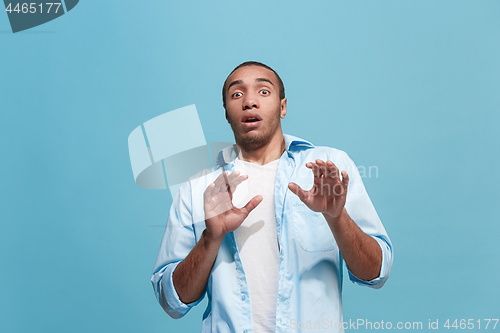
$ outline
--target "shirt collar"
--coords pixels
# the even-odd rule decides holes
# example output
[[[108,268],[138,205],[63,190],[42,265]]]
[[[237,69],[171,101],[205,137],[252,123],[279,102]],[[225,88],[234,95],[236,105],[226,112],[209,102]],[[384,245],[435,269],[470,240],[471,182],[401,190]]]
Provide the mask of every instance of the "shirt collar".
[[[314,148],[314,145],[308,141],[291,135],[284,134],[283,136],[284,136],[286,148],[288,151],[292,151],[297,147],[305,147]]]
[[[228,164],[233,162],[238,156],[238,149],[235,143],[234,145],[223,148],[220,152],[219,151],[215,165],[216,163],[216,168],[222,167]],[[283,134],[285,142],[286,149],[289,153],[293,153],[294,150],[300,147],[308,147],[313,149],[314,145],[308,141],[291,135]]]

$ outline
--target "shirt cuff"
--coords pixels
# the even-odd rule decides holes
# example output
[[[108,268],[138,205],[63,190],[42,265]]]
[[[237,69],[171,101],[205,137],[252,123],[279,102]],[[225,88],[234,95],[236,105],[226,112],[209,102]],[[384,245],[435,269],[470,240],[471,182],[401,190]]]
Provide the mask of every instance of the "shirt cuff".
[[[204,297],[205,293],[197,300],[191,303],[187,304],[182,302],[179,297],[175,289],[173,282],[173,273],[175,269],[180,262],[177,262],[172,264],[168,265],[163,274],[162,283],[163,290],[163,294],[165,298],[166,303],[164,307],[165,311],[174,318],[179,318],[183,316],[193,307],[200,303]]]
[[[375,236],[371,236],[376,240],[380,247],[382,251],[382,262],[380,272],[378,277],[374,279],[368,281],[359,279],[348,270],[349,278],[352,282],[360,285],[367,286],[377,289],[381,288],[385,283],[389,276],[392,265],[392,247],[384,240],[380,238]]]

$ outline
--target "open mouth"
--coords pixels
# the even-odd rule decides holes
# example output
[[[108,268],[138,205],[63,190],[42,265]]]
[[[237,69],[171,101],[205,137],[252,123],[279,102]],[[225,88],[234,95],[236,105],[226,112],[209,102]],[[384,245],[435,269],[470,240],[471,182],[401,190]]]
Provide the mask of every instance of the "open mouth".
[[[254,124],[262,120],[259,114],[255,113],[251,113],[249,112],[242,118],[242,122],[249,125]]]
[[[247,118],[243,121],[246,123],[249,123],[261,121],[257,118]]]

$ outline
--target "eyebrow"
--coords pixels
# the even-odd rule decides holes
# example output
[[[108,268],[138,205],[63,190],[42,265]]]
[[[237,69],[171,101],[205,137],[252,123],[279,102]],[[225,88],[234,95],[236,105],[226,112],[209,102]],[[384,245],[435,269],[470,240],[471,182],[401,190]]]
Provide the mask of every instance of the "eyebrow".
[[[228,85],[227,91],[234,85],[242,84],[244,82],[241,80],[236,80],[232,82]],[[273,87],[274,85],[269,79],[265,78],[258,78],[254,80],[256,81],[254,82],[265,82],[270,83]]]
[[[242,82],[242,80],[236,80],[232,82],[228,85],[227,91],[229,91],[230,88],[234,85],[241,84]]]
[[[271,84],[273,87],[274,85],[269,79],[265,78],[258,78],[254,81],[259,82],[267,82]]]

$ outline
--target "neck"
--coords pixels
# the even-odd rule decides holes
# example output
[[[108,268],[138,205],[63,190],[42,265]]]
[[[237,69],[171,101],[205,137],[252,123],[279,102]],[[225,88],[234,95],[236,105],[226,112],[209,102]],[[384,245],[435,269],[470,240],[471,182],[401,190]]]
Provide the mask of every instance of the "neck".
[[[269,142],[269,143],[260,148],[253,150],[246,150],[238,145],[239,151],[239,158],[244,161],[260,165],[264,165],[275,160],[279,158],[285,150],[285,143],[283,135],[281,131],[277,131],[276,133]]]

